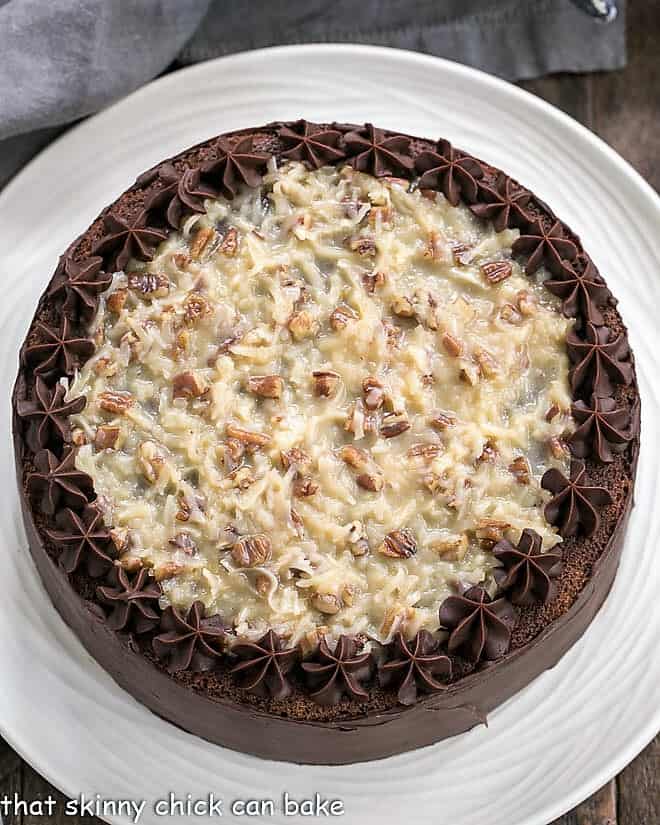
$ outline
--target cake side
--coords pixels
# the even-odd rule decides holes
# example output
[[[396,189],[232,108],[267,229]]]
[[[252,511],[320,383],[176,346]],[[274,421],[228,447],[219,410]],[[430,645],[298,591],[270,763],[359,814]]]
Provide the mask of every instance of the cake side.
[[[515,626],[509,627],[511,648],[497,661],[482,660],[482,665],[461,654],[466,648],[450,654],[454,678],[441,685],[434,677],[430,696],[424,695],[429,680],[421,680],[411,709],[401,705],[401,685],[382,678],[379,687],[377,670],[382,676],[387,661],[399,661],[404,639],[385,638],[378,655],[364,658],[357,664],[359,696],[351,696],[350,690],[329,706],[308,698],[311,682],[295,660],[304,655],[307,661],[324,663],[334,650],[319,653],[311,650],[286,662],[287,696],[273,696],[272,680],[256,692],[245,689],[245,682],[230,671],[236,671],[235,653],[219,656],[208,673],[193,673],[189,668],[168,676],[150,641],[158,634],[158,604],[152,600],[141,614],[141,633],[127,627],[115,635],[106,630],[105,636],[114,643],[104,644],[104,654],[97,641],[109,603],[97,594],[98,576],[89,576],[85,569],[74,569],[70,578],[73,585],[67,600],[62,580],[69,580],[52,562],[46,563],[47,554],[53,559],[61,557],[61,548],[43,538],[43,526],[53,533],[53,520],[36,513],[38,528],[32,531],[31,543],[40,571],[52,595],[56,588],[59,594],[52,597],[68,622],[78,629],[87,646],[117,679],[135,695],[137,686],[128,684],[119,663],[138,656],[154,680],[158,680],[158,690],[188,696],[188,708],[174,706],[176,698],[153,709],[189,730],[244,750],[298,761],[354,761],[394,752],[423,744],[475,725],[489,710],[548,666],[581,634],[609,590],[621,544],[624,523],[631,503],[633,477],[638,445],[638,402],[631,361],[620,341],[625,341],[625,329],[598,274],[583,254],[578,239],[564,226],[556,223],[553,215],[528,192],[524,204],[524,218],[510,203],[520,203],[522,190],[488,165],[455,153],[443,143],[432,143],[380,132],[375,135],[358,127],[275,124],[257,132],[240,132],[239,142],[249,136],[250,146],[246,154],[258,165],[265,160],[258,156],[275,150],[281,157],[290,144],[287,132],[313,134],[315,128],[333,136],[329,147],[341,156],[332,158],[335,163],[353,160],[358,167],[363,153],[350,155],[345,145],[367,141],[367,148],[391,141],[386,151],[372,148],[365,163],[375,164],[372,168],[375,175],[398,172],[397,177],[422,178],[435,168],[424,169],[440,150],[449,155],[451,169],[463,169],[455,177],[437,172],[430,175],[431,183],[443,190],[447,201],[464,198],[477,216],[502,222],[501,213],[506,210],[504,225],[511,220],[521,227],[520,255],[528,267],[542,263],[557,268],[553,281],[566,307],[579,317],[571,346],[577,355],[571,357],[576,394],[584,397],[584,386],[599,383],[599,391],[607,390],[606,399],[615,399],[605,410],[599,400],[597,414],[589,413],[590,396],[581,401],[582,407],[575,413],[577,425],[590,423],[572,444],[575,454],[585,461],[588,480],[579,478],[580,465],[574,467],[573,489],[607,490],[613,502],[606,505],[604,493],[587,493],[587,505],[579,505],[583,499],[577,498],[569,513],[561,500],[566,500],[566,476],[559,471],[547,479],[554,497],[559,499],[554,512],[560,530],[577,536],[566,535],[562,547],[564,569],[561,575],[552,577],[556,595],[545,603],[524,597],[512,576],[505,586],[519,604],[506,615],[515,615]],[[160,217],[151,240],[160,242],[174,229],[165,222],[177,222],[177,210],[181,209],[180,219],[196,198],[210,195],[183,173],[184,164],[204,162],[210,169],[224,151],[212,141],[166,164],[167,174],[175,168],[177,185],[163,198],[167,177],[156,172],[141,178],[137,188],[130,190],[111,208],[112,213],[130,221],[151,201],[155,213],[167,202],[165,221]],[[272,723],[291,730],[291,750],[265,754],[260,745],[246,743],[249,718],[264,721],[264,713],[272,717]],[[620,407],[630,422],[622,428],[620,425],[605,431],[612,437],[612,429],[631,437],[619,441],[614,451],[608,451],[613,442],[602,437],[601,429],[596,440],[592,428]],[[71,250],[73,262],[87,260],[94,245],[102,240],[102,222],[97,221]],[[37,472],[44,475],[43,467],[33,467],[33,451],[24,443],[25,417],[15,418],[17,453],[26,460],[24,480]],[[230,740],[220,724],[207,724],[215,712],[226,715],[239,714],[245,738]],[[321,728],[333,731],[331,754],[314,756],[314,737]],[[14,398],[23,405],[35,405],[33,394],[19,376]],[[56,319],[56,309],[45,294],[36,317],[47,323]],[[354,731],[371,731],[355,736],[347,758],[340,752],[345,746],[340,729],[348,726]],[[433,717],[442,721],[430,726],[427,720],[412,732],[414,718],[427,718],[422,712],[425,707],[437,710]],[[622,336],[611,361],[598,368],[601,351]],[[586,347],[597,362],[595,370],[587,364],[576,377],[582,359],[578,357]],[[554,237],[565,243],[560,252],[575,254],[572,262],[555,254]],[[211,642],[204,653],[214,658],[214,645],[221,632],[208,634]],[[28,347],[43,343],[34,330],[28,335]],[[96,604],[96,617],[90,624],[86,601]],[[346,659],[360,659],[358,643],[353,651],[347,648]],[[446,641],[432,655],[447,658]],[[149,706],[155,706],[152,694],[137,696]],[[272,642],[272,653],[287,650],[280,642]],[[452,616],[445,610],[446,627],[450,638]],[[608,327],[607,339],[597,340],[598,331]],[[500,547],[500,554],[516,552],[514,547]],[[223,180],[228,166],[226,142]],[[117,581],[102,586],[117,590]],[[571,278],[580,286],[571,292]],[[313,167],[307,155],[292,160],[306,160]],[[191,186],[184,192],[183,179]],[[194,717],[205,718],[203,726]],[[116,247],[108,253],[116,258]],[[62,279],[62,268],[54,279]],[[620,376],[620,364],[627,365]],[[62,297],[72,290],[61,290]],[[68,414],[79,415],[74,408]],[[171,624],[164,631],[172,633]],[[586,540],[582,534],[592,532]],[[410,160],[401,164],[400,157]],[[357,138],[346,137],[357,132]],[[170,193],[175,191],[178,203]]]

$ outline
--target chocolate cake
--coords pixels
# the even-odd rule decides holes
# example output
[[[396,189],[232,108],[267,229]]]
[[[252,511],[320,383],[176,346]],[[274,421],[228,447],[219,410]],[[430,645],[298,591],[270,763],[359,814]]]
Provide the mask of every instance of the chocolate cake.
[[[334,764],[378,758],[429,744],[484,722],[487,713],[556,662],[583,633],[613,584],[632,500],[639,441],[639,401],[633,359],[615,299],[576,235],[535,195],[503,172],[441,140],[425,140],[373,127],[302,120],[225,133],[146,171],[67,249],[40,301],[22,349],[13,399],[13,423],[18,480],[31,553],[53,603],[93,656],[126,690],[156,713],[196,735],[235,749],[273,759]]]

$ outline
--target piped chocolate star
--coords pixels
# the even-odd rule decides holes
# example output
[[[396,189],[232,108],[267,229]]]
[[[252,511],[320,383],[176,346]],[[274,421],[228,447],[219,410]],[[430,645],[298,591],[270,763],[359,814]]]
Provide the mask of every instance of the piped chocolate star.
[[[217,197],[218,190],[202,180],[200,169],[188,169],[180,173],[170,164],[164,164],[157,169],[157,179],[161,181],[163,185],[160,189],[154,191],[148,198],[146,204],[147,209],[151,211],[162,211],[168,225],[174,229],[179,229],[183,216],[190,213],[203,213],[205,209],[205,200]]]
[[[161,633],[153,639],[153,650],[157,657],[166,663],[169,672],[174,673],[188,670],[194,672],[204,672],[214,668],[226,645],[226,628],[218,615],[205,618],[205,609],[202,602],[195,601],[185,615],[172,605],[166,608],[161,617],[160,626]]]
[[[579,425],[569,439],[569,444],[573,455],[579,458],[594,456],[603,463],[609,463],[613,461],[616,453],[622,453],[634,435],[629,411],[619,406],[613,398],[593,396],[588,404],[580,400],[574,403],[571,408],[572,416]]]
[[[526,209],[532,197],[531,192],[515,184],[510,177],[500,172],[493,186],[479,185],[480,202],[470,205],[471,211],[479,218],[491,221],[496,232],[500,232],[511,226],[520,226],[530,221]]]
[[[44,323],[40,320],[35,324],[36,340],[25,348],[23,355],[23,363],[32,369],[36,375],[52,375],[56,373],[72,375],[77,367],[93,353],[95,348],[94,343],[90,338],[80,336],[73,332],[71,322],[67,315],[63,313],[59,327]]]
[[[60,258],[58,266],[48,293],[53,298],[63,294],[65,298],[63,306],[63,312],[72,317],[79,318],[89,321],[95,314],[98,304],[98,297],[100,293],[108,289],[112,281],[112,276],[102,270],[103,259],[99,256],[93,256],[85,259],[79,263],[65,255]]]
[[[311,689],[310,698],[319,704],[330,705],[338,703],[344,696],[357,701],[368,699],[368,693],[361,683],[369,677],[372,667],[371,652],[361,652],[361,645],[356,639],[341,635],[333,651],[330,649],[325,638],[321,640],[315,661],[308,661],[301,663]]]
[[[62,504],[75,509],[82,509],[94,496],[93,483],[91,477],[76,468],[75,463],[76,449],[66,447],[61,458],[47,449],[40,450],[35,456],[34,461],[36,471],[27,476],[27,484],[30,494],[38,499],[41,512],[52,516]]]
[[[542,538],[534,530],[524,529],[516,547],[506,539],[499,542],[493,547],[493,554],[503,566],[494,570],[495,579],[501,591],[506,593],[513,604],[524,606],[540,602],[545,603],[553,599],[556,591],[555,580],[561,571],[562,554],[556,547],[544,553],[542,549]]]
[[[546,506],[544,512],[548,522],[558,527],[560,535],[565,538],[573,536],[580,532],[588,537],[596,531],[600,524],[599,508],[612,503],[612,497],[605,488],[589,485],[584,462],[574,459],[571,463],[570,477],[566,478],[558,469],[552,468],[546,471],[541,480],[541,486],[553,494],[551,501]]]
[[[633,372],[629,357],[629,350],[626,338],[622,333],[615,337],[607,326],[598,327],[588,322],[580,335],[574,329],[569,332],[566,339],[567,349],[572,366],[569,372],[569,378],[574,395],[579,391],[589,395],[593,394],[601,397],[610,395],[615,384],[627,385],[631,382]]]
[[[436,188],[442,191],[451,205],[457,206],[462,198],[469,203],[473,203],[477,197],[478,187],[477,180],[483,176],[483,169],[475,159],[462,155],[454,149],[447,140],[439,140],[435,151],[426,150],[416,158],[415,167],[420,174],[419,188]]]
[[[368,173],[378,177],[396,175],[402,173],[410,173],[413,168],[413,162],[408,153],[411,139],[400,135],[386,136],[383,130],[378,129],[368,122],[362,129],[348,132],[344,137],[347,157],[347,162],[358,171]]]
[[[95,579],[107,572],[116,554],[108,529],[104,526],[101,512],[93,505],[87,505],[81,514],[68,509],[58,514],[57,522],[60,529],[55,530],[47,529],[46,534],[57,545],[63,545],[58,561],[67,573],[74,573],[83,563],[89,575]]]
[[[143,210],[129,217],[111,212],[104,215],[103,222],[106,233],[95,245],[93,251],[94,255],[101,255],[106,263],[106,267],[115,271],[124,270],[131,259],[136,259],[142,261],[148,261],[152,259],[159,244],[167,238],[167,232],[162,228],[150,224],[148,208]]]
[[[495,660],[502,657],[509,649],[511,632],[516,620],[516,614],[510,602],[503,597],[492,600],[486,591],[480,587],[472,586],[461,595],[449,596],[440,606],[439,617],[441,626],[449,630],[448,651],[459,655],[474,663],[484,660]]]
[[[346,155],[344,151],[340,146],[342,133],[335,129],[323,128],[302,119],[281,127],[278,134],[287,148],[281,153],[282,157],[292,160],[306,162],[315,170],[327,164],[335,163]]]
[[[576,259],[577,253],[577,247],[574,242],[565,237],[563,227],[559,221],[555,221],[547,230],[543,223],[537,220],[532,223],[529,227],[514,243],[512,247],[513,254],[527,257],[525,268],[527,275],[532,275],[545,263],[549,270],[557,275],[561,275],[564,269],[566,261],[570,262]]]
[[[590,259],[587,259],[584,269],[581,273],[576,267],[565,264],[558,278],[545,280],[544,285],[550,292],[562,299],[562,311],[568,317],[582,317],[594,325],[602,325],[604,321],[603,316],[600,310],[606,303],[610,296],[610,292]]]
[[[17,406],[17,415],[28,423],[26,438],[27,444],[35,453],[44,447],[69,441],[70,437],[69,416],[79,413],[85,407],[86,399],[82,396],[65,402],[66,390],[62,384],[58,383],[51,389],[41,377],[37,375],[32,398],[18,401]]]
[[[115,631],[132,632],[140,634],[150,631],[158,625],[160,618],[158,603],[162,592],[159,584],[150,576],[147,568],[142,567],[132,576],[120,566],[114,566],[108,576],[107,584],[98,587],[96,592],[100,602],[110,608],[107,620],[108,626]]]
[[[269,631],[257,641],[235,645],[232,651],[241,661],[232,668],[231,673],[239,677],[243,688],[259,696],[269,696],[280,699],[291,694],[292,688],[287,676],[299,658],[298,648],[286,648],[283,642],[273,630]]]
[[[452,672],[451,660],[440,651],[440,644],[428,630],[420,630],[412,640],[406,641],[399,631],[394,640],[387,648],[388,659],[379,666],[378,673],[381,686],[395,689],[400,703],[404,705],[412,705],[417,701],[419,692],[431,693],[447,689],[446,682],[451,678]],[[444,680],[439,682],[438,677]]]
[[[239,186],[244,185],[255,188],[260,185],[266,164],[270,157],[269,153],[255,151],[253,147],[253,136],[246,136],[233,143],[226,138],[221,138],[213,145],[218,154],[217,159],[208,162],[204,165],[203,170],[205,177],[227,197],[232,199],[237,193]]]

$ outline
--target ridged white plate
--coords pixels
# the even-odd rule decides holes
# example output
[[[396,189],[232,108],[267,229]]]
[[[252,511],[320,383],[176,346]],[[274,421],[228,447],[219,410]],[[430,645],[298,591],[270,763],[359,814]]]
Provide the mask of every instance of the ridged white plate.
[[[614,151],[558,110],[508,84],[456,64],[411,53],[358,46],[303,46],[258,51],[212,61],[161,79],[68,133],[31,163],[0,195],[0,313],[4,492],[0,500],[2,595],[0,599],[0,726],[6,739],[54,784],[70,795],[99,792],[105,799],[157,799],[170,792],[202,798],[212,791],[229,799],[321,795],[344,800],[348,825],[380,825],[405,819],[423,825],[542,825],[574,806],[623,768],[660,729],[659,574],[660,498],[658,488],[660,397],[656,385],[660,296],[660,199]],[[509,172],[545,199],[579,234],[619,299],[636,356],[643,400],[643,439],[635,507],[615,588],[586,635],[561,662],[493,714],[487,726],[416,752],[353,767],[303,767],[264,761],[210,745],[155,717],[124,693],[86,653],[50,604],[28,555],[15,486],[9,433],[9,395],[15,372],[17,349],[59,253],[142,171],[159,160],[218,132],[303,115],[313,120],[371,121],[380,125],[428,137],[443,136]],[[294,822],[279,813],[259,822]],[[161,822],[147,808],[141,822]]]

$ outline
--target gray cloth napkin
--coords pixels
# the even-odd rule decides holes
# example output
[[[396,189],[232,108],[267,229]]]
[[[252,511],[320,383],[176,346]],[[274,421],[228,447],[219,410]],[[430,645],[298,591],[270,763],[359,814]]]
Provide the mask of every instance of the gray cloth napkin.
[[[605,26],[577,9],[571,0],[329,0],[0,0],[0,188],[26,161],[71,122],[96,111],[137,88],[171,66],[194,63],[228,53],[277,44],[311,42],[359,42],[411,49],[454,59],[510,79],[526,78],[557,71],[588,71],[620,68],[625,62],[624,0],[620,1],[620,14],[615,22]]]

